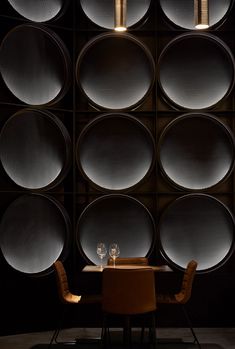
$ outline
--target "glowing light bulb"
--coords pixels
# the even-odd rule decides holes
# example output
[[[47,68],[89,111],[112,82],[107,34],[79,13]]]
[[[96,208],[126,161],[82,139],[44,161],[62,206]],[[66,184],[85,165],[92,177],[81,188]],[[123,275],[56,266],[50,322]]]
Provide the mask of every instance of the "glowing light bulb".
[[[125,27],[115,27],[115,31],[122,32],[126,31],[128,29]]]

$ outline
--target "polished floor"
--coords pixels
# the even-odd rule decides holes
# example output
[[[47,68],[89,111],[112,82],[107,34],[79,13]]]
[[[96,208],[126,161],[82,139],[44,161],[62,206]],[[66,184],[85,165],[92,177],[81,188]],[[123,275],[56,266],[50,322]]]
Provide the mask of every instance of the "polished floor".
[[[51,348],[63,349],[67,348],[82,349],[91,349],[102,348],[99,340],[100,334],[100,329],[90,329],[75,328],[71,329],[66,329],[61,332],[57,341],[66,342],[66,344],[54,344]],[[196,328],[195,331],[201,345],[201,349],[235,349],[235,328]],[[47,349],[53,332],[49,331],[47,332],[41,332],[21,334],[0,337],[0,349]],[[191,343],[192,338],[189,329],[169,328],[162,328],[157,330],[157,334],[158,340],[156,348],[161,349],[195,349],[199,347],[195,344]],[[121,331],[117,329],[111,331],[111,341],[110,348],[122,348],[121,339]],[[133,329],[133,349],[148,347],[147,343],[141,346],[139,343],[139,333],[138,329]],[[76,338],[79,339],[75,344],[69,344],[69,342]]]

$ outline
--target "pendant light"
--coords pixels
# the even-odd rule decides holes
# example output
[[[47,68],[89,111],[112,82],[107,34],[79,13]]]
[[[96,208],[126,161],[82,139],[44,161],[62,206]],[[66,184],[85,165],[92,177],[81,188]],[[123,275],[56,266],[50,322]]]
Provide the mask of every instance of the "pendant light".
[[[127,30],[126,23],[126,18],[127,4],[127,0],[115,0],[115,4],[114,23],[114,27],[115,31],[122,32]]]
[[[209,6],[208,1],[210,0],[194,0],[194,10],[195,24],[195,28],[198,29],[207,29],[209,26]]]

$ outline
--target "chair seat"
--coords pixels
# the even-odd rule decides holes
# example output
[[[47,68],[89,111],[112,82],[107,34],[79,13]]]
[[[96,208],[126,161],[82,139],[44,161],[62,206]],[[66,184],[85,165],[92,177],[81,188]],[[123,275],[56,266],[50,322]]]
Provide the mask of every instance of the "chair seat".
[[[81,296],[76,295],[71,293],[72,292],[69,292],[65,293],[63,297],[64,297],[63,303],[75,304],[80,303],[81,299]]]
[[[187,265],[183,277],[181,288],[179,292],[175,294],[156,294],[156,298],[157,304],[176,304],[181,305],[181,306],[190,328],[195,342],[197,343],[199,348],[200,348],[200,344],[198,340],[194,330],[192,326],[191,321],[187,312],[185,305],[189,300],[191,296],[192,286],[196,271],[197,266],[197,262],[193,260],[191,260]]]
[[[53,342],[63,344],[63,342],[58,342],[57,340],[60,330],[63,326],[62,325],[63,318],[66,314],[65,311],[68,306],[82,304],[101,304],[102,300],[102,295],[81,295],[75,294],[70,291],[67,275],[66,271],[63,264],[61,260],[57,260],[53,265],[56,277],[58,295],[63,307],[61,307],[61,315],[60,320],[61,324],[55,330],[53,334],[49,344],[48,349],[50,349]],[[66,344],[73,344],[78,341],[67,342]]]
[[[102,300],[102,296],[100,295],[77,295],[70,293],[72,292],[68,292],[63,295],[64,299],[64,303],[81,304],[92,304],[97,303],[101,304]]]

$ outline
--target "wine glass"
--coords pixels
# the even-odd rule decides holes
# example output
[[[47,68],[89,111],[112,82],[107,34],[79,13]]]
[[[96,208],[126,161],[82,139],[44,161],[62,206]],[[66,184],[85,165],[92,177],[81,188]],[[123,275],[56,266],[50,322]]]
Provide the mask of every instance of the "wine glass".
[[[101,268],[103,268],[103,262],[102,264],[103,259],[106,255],[107,254],[107,250],[105,244],[101,242],[100,242],[98,243],[97,244],[97,248],[96,250],[97,254],[99,257],[101,261]]]
[[[109,254],[112,259],[113,259],[113,265],[115,268],[115,259],[119,256],[120,252],[120,249],[117,243],[112,243],[109,247]]]

